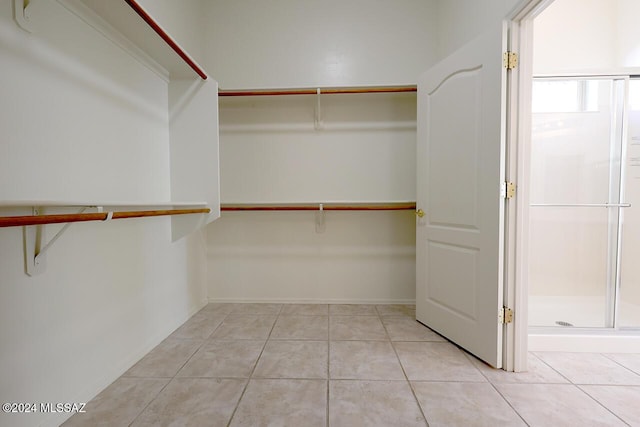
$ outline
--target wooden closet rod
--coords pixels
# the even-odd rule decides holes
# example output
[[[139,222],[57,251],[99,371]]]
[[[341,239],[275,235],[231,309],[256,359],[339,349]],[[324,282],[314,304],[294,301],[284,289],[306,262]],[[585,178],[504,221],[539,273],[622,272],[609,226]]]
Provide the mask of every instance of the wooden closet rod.
[[[221,96],[267,96],[290,95],[315,95],[319,92],[317,88],[306,88],[304,89],[289,89],[257,90],[219,90],[218,95]],[[389,87],[363,87],[341,88],[319,88],[321,94],[349,94],[372,93],[393,93],[416,92],[417,86],[391,86]]]
[[[222,211],[320,211],[320,204],[224,204],[220,206]],[[327,211],[379,211],[402,210],[415,210],[416,206],[416,202],[398,202],[400,203],[342,204],[322,204],[322,210]]]
[[[146,23],[150,27],[163,39],[168,46],[172,48],[177,55],[197,74],[204,80],[207,80],[208,76],[189,56],[162,28],[144,9],[136,0],[124,0]]]
[[[22,216],[0,217],[0,227],[24,226],[63,223],[94,221],[105,221],[108,217],[109,212],[101,212],[97,213],[60,214],[33,216]],[[206,208],[200,209],[178,209],[162,210],[140,211],[124,211],[112,213],[112,219],[121,219],[160,216],[175,215],[210,213],[210,209]]]

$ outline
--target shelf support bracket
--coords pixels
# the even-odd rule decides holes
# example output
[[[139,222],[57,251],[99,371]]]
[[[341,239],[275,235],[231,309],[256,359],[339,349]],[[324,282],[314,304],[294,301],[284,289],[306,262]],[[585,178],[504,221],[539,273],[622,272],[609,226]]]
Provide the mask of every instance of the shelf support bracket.
[[[14,18],[18,26],[25,31],[29,33],[33,32],[32,24],[30,20],[29,13],[30,0],[13,0],[13,6]]]
[[[44,230],[44,225],[36,225],[34,226],[24,226],[23,229],[24,249],[25,263],[25,270],[27,275],[32,276],[39,275],[45,271],[46,263],[46,259],[44,256],[39,259],[37,264],[36,262],[37,254],[39,253],[42,245],[42,238]],[[40,209],[34,207],[31,213],[35,216],[40,215]]]
[[[319,209],[316,213],[315,223],[316,227],[316,233],[320,234],[325,232],[326,228],[325,215],[324,207],[322,203],[320,204],[319,205]]]
[[[317,87],[316,98],[316,106],[315,110],[314,127],[315,130],[320,130],[323,128],[323,124],[321,106],[321,89]]]
[[[49,242],[43,245],[43,241],[45,225],[25,226],[23,234],[24,238],[26,273],[30,276],[34,276],[43,273],[46,267],[46,253],[52,246],[66,231],[73,223],[66,223]],[[40,208],[33,208],[32,215],[40,215]],[[84,207],[77,214],[83,213],[88,207]]]

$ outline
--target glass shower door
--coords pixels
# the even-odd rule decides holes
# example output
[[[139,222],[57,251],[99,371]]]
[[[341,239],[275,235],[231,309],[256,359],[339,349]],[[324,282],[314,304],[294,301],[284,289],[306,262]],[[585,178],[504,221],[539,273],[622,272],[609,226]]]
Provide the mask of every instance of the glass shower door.
[[[620,278],[618,302],[619,311],[617,319],[619,328],[640,328],[640,263],[638,259],[640,252],[640,78],[630,79],[629,84],[626,147],[624,182],[624,199],[632,206],[622,211]]]
[[[534,326],[575,327],[613,327],[615,323],[615,308],[618,270],[619,222],[623,204],[621,200],[621,177],[622,139],[625,79],[620,79],[534,78],[531,158],[529,276],[529,325]]]

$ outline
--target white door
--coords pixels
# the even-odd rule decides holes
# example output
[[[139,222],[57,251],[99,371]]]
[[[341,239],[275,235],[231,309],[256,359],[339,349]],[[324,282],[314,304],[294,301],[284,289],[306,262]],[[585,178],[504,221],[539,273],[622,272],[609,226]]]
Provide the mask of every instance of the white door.
[[[479,37],[433,67],[420,77],[418,84],[417,197],[417,208],[424,210],[424,216],[417,218],[416,236],[417,268],[417,319],[473,354],[497,368],[502,366],[502,326],[498,317],[503,302],[504,202],[502,194],[505,166],[505,103],[506,73],[501,61],[506,45],[505,31],[501,29]]]

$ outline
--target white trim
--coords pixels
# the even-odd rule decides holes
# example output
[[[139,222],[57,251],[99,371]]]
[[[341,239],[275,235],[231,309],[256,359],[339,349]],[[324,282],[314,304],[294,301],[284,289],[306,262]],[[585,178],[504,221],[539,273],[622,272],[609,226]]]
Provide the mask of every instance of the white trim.
[[[515,295],[514,310],[516,314],[514,321],[514,351],[513,370],[517,372],[527,371],[528,336],[528,268],[529,226],[529,168],[531,125],[531,88],[529,83],[532,77],[532,61],[523,58],[532,58],[533,48],[532,18],[524,18],[512,24],[517,35],[517,50],[520,56],[518,71],[518,81],[514,83],[514,93],[512,97],[512,115],[510,119],[516,122],[514,131],[517,135],[513,143],[512,148],[514,155],[513,163],[515,170],[517,190],[515,213],[515,253],[514,257],[515,283]]]
[[[503,370],[517,372],[526,370],[527,350],[526,341],[521,338],[526,335],[527,317],[527,302],[525,297],[523,302],[523,288],[521,284],[518,257],[521,253],[520,235],[517,228],[519,224],[519,209],[522,189],[518,187],[520,169],[518,164],[519,156],[519,116],[520,106],[518,102],[519,91],[521,90],[520,65],[514,69],[510,71],[507,77],[507,92],[506,115],[507,137],[506,181],[514,182],[517,188],[516,197],[507,201],[505,216],[505,272],[504,305],[514,310],[514,320],[512,324],[507,324],[504,329]],[[508,51],[519,52],[520,34],[518,22],[510,21],[509,24]]]
[[[508,81],[507,124],[508,133],[507,148],[507,179],[516,183],[517,191],[516,196],[507,207],[506,239],[507,243],[505,255],[507,259],[505,294],[505,304],[514,310],[514,323],[505,327],[504,362],[503,370],[519,372],[527,370],[527,363],[529,338],[528,323],[528,250],[529,238],[528,234],[529,202],[528,188],[529,176],[529,142],[531,131],[531,89],[529,83],[533,74],[532,59],[533,53],[533,18],[554,0],[521,0],[507,16],[510,28],[509,41],[509,50],[519,54],[518,66],[512,70]]]
[[[372,304],[385,305],[392,304],[415,305],[415,299],[339,299],[335,298],[331,299],[307,298],[245,298],[215,298],[211,297],[207,300],[211,303],[269,303],[292,304]]]
[[[516,255],[515,259],[516,279],[516,307],[521,314],[516,324],[517,331],[516,335],[517,357],[514,363],[516,372],[527,370],[528,336],[528,298],[529,288],[528,284],[529,256],[529,196],[530,154],[531,123],[532,119],[531,110],[531,83],[533,68],[532,61],[520,61],[520,70],[517,94],[518,131],[516,156],[517,182],[521,183],[518,189],[519,194],[516,217]],[[519,50],[521,57],[531,58],[533,51],[533,19],[521,19],[518,24]]]
[[[570,335],[564,334],[538,333],[533,333],[529,334],[529,351],[577,352],[601,353],[605,352],[610,353],[640,353],[640,336],[636,335],[620,335],[589,333],[590,334],[574,334]]]
[[[517,291],[515,277],[515,263],[514,258],[516,254],[515,227],[516,223],[515,210],[517,206],[517,198],[505,199],[504,242],[504,268],[503,305],[512,309],[516,314],[514,323],[504,325],[503,332],[503,344],[502,369],[508,371],[514,371],[514,359],[518,353],[517,345],[516,326],[519,321],[520,312],[515,305],[517,301]],[[514,98],[518,94],[514,89],[518,80],[518,68],[507,71],[506,78],[506,100],[505,104],[506,124],[506,141],[505,182],[517,182],[514,174],[517,170],[514,164],[514,159],[517,152],[517,116],[513,110],[513,106],[517,104]],[[518,33],[514,31],[515,22],[507,22],[508,29],[507,42],[507,51],[515,51]],[[502,195],[506,197],[506,186]]]
[[[555,0],[520,0],[520,2],[516,4],[507,16],[508,20],[518,23],[521,23],[526,20],[532,20],[551,4]]]
[[[554,73],[540,73],[532,75],[535,78],[556,78],[560,79],[565,78],[580,78],[603,79],[621,79],[640,74],[640,67],[630,67],[626,68],[616,68],[596,69],[592,69],[581,71],[564,72]]]
[[[318,248],[314,246],[304,245],[300,245],[283,247],[278,245],[264,245],[254,249],[237,248],[230,246],[209,248],[208,254],[214,256],[225,257],[234,256],[238,257],[249,256],[261,256],[265,255],[274,256],[310,256],[314,257],[325,256],[329,256],[329,253],[321,254],[318,253]],[[414,257],[416,253],[415,247],[407,246],[403,246],[398,248],[392,247],[370,247],[370,245],[359,245],[343,248],[333,248],[330,254],[330,257],[355,255],[365,257],[389,257],[393,256]],[[319,211],[308,211],[307,215],[316,213]]]

